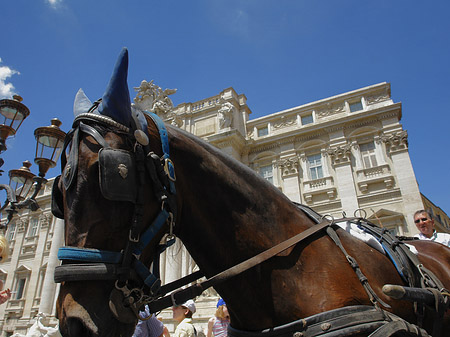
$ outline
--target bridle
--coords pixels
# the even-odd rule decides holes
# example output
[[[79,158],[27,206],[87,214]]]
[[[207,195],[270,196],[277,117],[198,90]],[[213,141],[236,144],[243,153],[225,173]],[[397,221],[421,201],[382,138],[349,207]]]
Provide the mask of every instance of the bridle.
[[[55,181],[52,196],[52,209],[56,217],[64,218],[63,208],[55,198],[60,178],[66,191],[72,187],[78,166],[78,150],[81,134],[91,135],[101,147],[98,153],[99,158],[100,184],[101,193],[106,199],[118,201],[127,201],[135,204],[126,247],[120,252],[74,247],[60,247],[58,257],[64,264],[55,268],[54,282],[94,280],[115,280],[115,286],[110,295],[110,308],[116,318],[125,323],[135,322],[139,309],[156,298],[160,292],[161,282],[159,278],[159,255],[176,240],[173,233],[177,213],[174,165],[170,159],[167,131],[162,121],[156,114],[148,113],[159,131],[163,155],[159,156],[150,150],[145,126],[134,128],[134,133],[130,133],[130,129],[108,117],[92,113],[98,105],[98,100],[88,113],[78,114],[73,123],[72,130],[67,134],[61,159],[62,173]],[[99,131],[93,126],[92,122],[111,128],[124,134],[134,142],[133,151],[129,151],[111,148]],[[143,207],[144,183],[147,175],[151,180],[154,194],[160,205],[160,211],[149,225],[143,223]],[[160,231],[166,223],[169,229],[164,241],[157,249],[152,272],[140,261],[141,253]],[[130,286],[130,279],[139,279],[139,286]],[[70,143],[72,144],[68,159],[65,154]]]

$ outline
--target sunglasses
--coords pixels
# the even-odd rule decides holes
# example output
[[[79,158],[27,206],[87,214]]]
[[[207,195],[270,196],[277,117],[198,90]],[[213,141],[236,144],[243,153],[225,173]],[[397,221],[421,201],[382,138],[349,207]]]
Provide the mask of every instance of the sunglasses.
[[[427,218],[422,218],[414,220],[415,223],[419,223],[420,221],[424,222],[430,220]]]

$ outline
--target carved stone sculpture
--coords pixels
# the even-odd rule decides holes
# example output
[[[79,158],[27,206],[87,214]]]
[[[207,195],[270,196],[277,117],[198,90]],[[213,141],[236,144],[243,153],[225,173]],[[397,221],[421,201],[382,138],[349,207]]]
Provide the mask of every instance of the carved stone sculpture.
[[[218,114],[219,128],[221,129],[226,128],[231,126],[233,119],[233,113],[235,108],[231,103],[224,101],[223,102],[221,106],[222,107],[218,110]]]
[[[177,89],[168,89],[162,90],[162,88],[153,83],[153,80],[149,82],[143,80],[140,86],[133,88],[138,92],[134,100],[136,107],[142,110],[147,110],[155,113],[162,118],[166,118],[169,113],[173,110],[174,106],[172,100],[168,96],[176,93]]]

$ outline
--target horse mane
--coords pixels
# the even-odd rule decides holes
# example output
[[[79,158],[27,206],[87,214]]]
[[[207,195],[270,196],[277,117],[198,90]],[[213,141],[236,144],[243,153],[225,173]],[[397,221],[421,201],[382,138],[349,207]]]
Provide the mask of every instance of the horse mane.
[[[281,191],[247,166],[199,138],[183,130],[168,126],[170,150],[177,174],[177,195],[183,195],[179,199],[179,218],[175,227],[175,234],[181,239],[191,255],[201,268],[205,264],[213,268],[204,272],[208,274],[216,273],[259,253],[313,225],[312,221],[289,200]],[[232,259],[226,249],[233,249],[236,253]],[[228,246],[222,246],[225,241]],[[204,240],[200,239],[204,234]]]

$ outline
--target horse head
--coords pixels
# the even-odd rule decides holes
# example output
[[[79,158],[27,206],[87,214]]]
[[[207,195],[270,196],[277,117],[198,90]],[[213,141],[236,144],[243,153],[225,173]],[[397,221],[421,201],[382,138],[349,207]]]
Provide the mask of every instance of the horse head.
[[[174,170],[165,146],[164,127],[155,115],[155,122],[131,105],[127,84],[128,52],[124,47],[119,57],[107,88],[101,100],[91,103],[82,90],[78,92],[74,105],[75,117],[72,130],[68,134],[65,143],[66,148],[62,157],[62,175],[55,180],[52,207],[54,215],[65,219],[65,247],[61,247],[58,256],[64,263],[55,270],[55,280],[61,284],[57,305],[57,312],[62,336],[127,336],[133,333],[138,314],[149,294],[156,293],[161,282],[148,268],[162,237],[172,222],[175,214],[174,199]],[[148,132],[148,122],[152,123],[155,133]],[[162,137],[155,126],[158,122]]]

